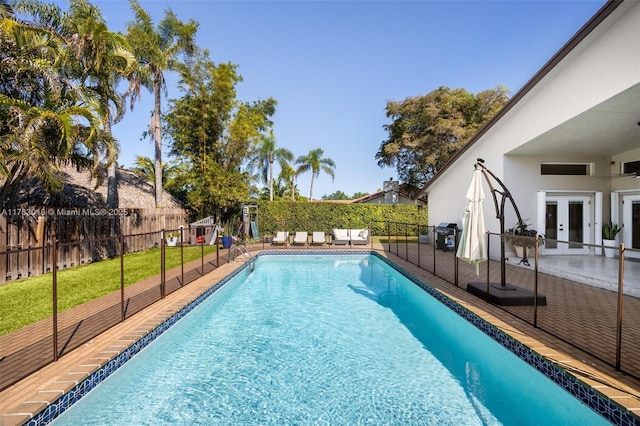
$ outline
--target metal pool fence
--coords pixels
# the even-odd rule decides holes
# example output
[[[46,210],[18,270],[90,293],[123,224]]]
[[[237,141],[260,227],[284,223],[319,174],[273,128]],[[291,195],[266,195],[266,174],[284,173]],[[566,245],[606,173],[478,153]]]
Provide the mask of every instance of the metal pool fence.
[[[58,290],[57,267],[51,271],[51,292],[48,296],[52,307],[50,317],[9,334],[0,337],[0,390],[4,389],[141,310],[241,254],[236,246],[204,256],[204,243],[197,244],[201,249],[200,259],[185,264],[182,253],[188,234],[184,228],[178,246],[167,249],[163,235],[181,229],[115,236],[72,242],[58,243],[54,237],[52,243],[41,247],[0,252],[0,259],[5,255],[18,255],[21,250],[40,250],[39,257],[51,259],[51,264],[59,265],[60,253],[82,250],[81,245],[110,245],[119,259],[120,276],[111,293],[62,313],[57,312],[59,299],[74,297]],[[505,261],[504,276],[508,283],[527,289],[546,298],[546,305],[518,306],[498,306],[504,311],[576,347],[623,372],[640,379],[640,351],[636,350],[640,337],[640,275],[638,267],[625,269],[627,253],[640,258],[640,251],[618,246],[614,258],[602,256],[604,246],[583,244],[589,263],[599,263],[601,276],[590,276],[571,260],[577,257],[540,255],[541,243],[558,248],[575,248],[575,242],[531,238],[532,246],[526,263],[512,256]],[[503,271],[500,260],[481,262],[477,276],[475,266],[460,260],[455,256],[460,233],[458,229],[397,222],[380,222],[365,224],[353,222],[335,227],[343,229],[368,229],[367,243],[332,245],[331,230],[325,231],[326,243],[297,245],[289,244],[273,245],[267,236],[246,247],[251,251],[270,249],[305,250],[360,249],[383,250],[403,259],[459,288],[466,289],[469,283],[480,283],[486,286],[501,282]],[[129,287],[124,285],[124,277],[135,272],[135,268],[128,266],[124,254],[137,250],[137,241],[157,241],[159,270],[158,275]],[[181,250],[180,268],[166,269],[166,250]],[[486,233],[489,247],[499,247],[503,238],[507,245],[514,236]],[[22,304],[29,310],[28,301],[13,301]],[[293,242],[294,231],[290,231],[288,241]]]
[[[507,283],[529,290],[534,294],[531,306],[497,306],[506,312],[576,347],[618,370],[640,379],[640,353],[637,349],[640,336],[640,265],[637,260],[640,256],[640,250],[625,248],[622,243],[614,249],[613,257],[604,257],[604,246],[540,238],[518,236],[529,240],[528,255],[524,261],[509,249],[504,264],[504,272],[499,258],[480,263],[478,276],[475,266],[455,257],[461,232],[457,227],[450,235],[441,227],[404,223],[386,222],[387,234],[374,236],[384,251],[390,252],[459,288],[466,289],[468,284],[475,283],[480,288],[501,284],[503,272]],[[487,233],[488,247],[499,247],[502,240],[510,248],[514,235]],[[578,248],[585,254],[577,256],[541,255],[544,243],[558,253]],[[545,305],[535,303],[542,294],[546,299]]]
[[[4,389],[90,340],[96,336],[166,296],[217,268],[221,261],[226,262],[225,253],[219,250],[205,256],[204,243],[197,244],[200,248],[200,258],[187,263],[183,260],[189,228],[113,236],[72,242],[59,243],[55,237],[51,239],[52,243],[35,248],[15,249],[0,253],[0,258],[20,255],[28,252],[31,257],[36,250],[38,258],[48,258],[51,265],[59,266],[50,270],[51,288],[50,293],[40,296],[51,307],[49,317],[10,333],[0,336],[0,390]],[[111,293],[62,312],[58,309],[62,301],[69,301],[75,297],[73,290],[60,288],[59,269],[64,269],[60,263],[67,253],[88,250],[95,245],[113,247],[112,260],[119,259],[119,279],[113,281]],[[158,275],[129,286],[125,286],[125,277],[129,275],[135,276],[136,267],[126,254],[137,252],[140,244],[146,245],[151,238],[158,249]],[[167,271],[166,256],[170,249],[175,257],[180,251],[180,266]],[[169,232],[181,234],[177,247],[167,247],[165,237]],[[18,305],[26,312],[30,309],[29,300],[6,300],[2,299],[0,303]],[[21,285],[19,281],[8,281],[3,286]],[[226,257],[232,254],[227,250]]]

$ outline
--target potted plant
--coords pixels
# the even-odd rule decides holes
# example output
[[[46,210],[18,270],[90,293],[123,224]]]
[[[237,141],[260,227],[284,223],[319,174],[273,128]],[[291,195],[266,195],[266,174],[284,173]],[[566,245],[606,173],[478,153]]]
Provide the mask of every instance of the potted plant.
[[[428,244],[429,242],[429,230],[427,226],[419,226],[418,229],[419,233],[418,238],[418,242],[421,244]]]
[[[233,242],[233,238],[230,232],[228,231],[232,228],[230,225],[224,227],[223,232],[223,236],[221,237],[222,243],[223,248],[228,249],[232,246]]]
[[[538,234],[535,229],[529,229],[530,225],[527,220],[523,220],[521,225],[517,224],[506,232],[511,235],[509,239],[515,251],[517,256],[522,258],[524,255],[524,247],[526,247],[528,253],[535,248],[535,238]],[[540,239],[539,242],[540,245],[544,244],[544,240]]]
[[[603,234],[602,232],[604,251],[605,257],[613,258],[616,255],[617,249],[616,250],[617,245],[615,240],[617,235],[621,230],[618,225],[611,222],[603,226]]]
[[[176,232],[170,232],[165,235],[166,245],[172,247],[177,245],[179,241],[179,234]]]

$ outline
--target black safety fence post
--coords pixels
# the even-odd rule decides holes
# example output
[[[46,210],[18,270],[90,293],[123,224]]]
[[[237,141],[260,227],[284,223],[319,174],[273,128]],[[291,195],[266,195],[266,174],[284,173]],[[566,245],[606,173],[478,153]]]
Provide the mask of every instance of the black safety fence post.
[[[417,244],[417,248],[418,262],[418,266],[420,269],[421,262],[420,243],[420,226],[418,223],[417,228],[417,239],[418,237]]]
[[[119,236],[120,250],[120,294],[121,316],[121,323],[125,320],[125,302],[124,286],[125,288],[124,281],[124,234],[121,232]]]
[[[457,254],[459,238],[459,230],[456,225],[454,229],[454,280],[454,284],[457,288],[458,287],[459,265]]]
[[[437,276],[436,269],[436,256],[437,246],[436,241],[437,243],[436,228],[434,224],[433,229],[433,274]]]
[[[398,224],[396,221],[395,226],[395,241],[396,251],[396,255],[399,256],[399,245],[398,234],[399,236],[398,229]]]
[[[617,322],[616,327],[616,356],[615,367],[618,372],[621,368],[621,355],[622,333],[623,307],[624,266],[625,250],[623,242],[620,244],[619,259],[618,286]]]
[[[535,243],[534,274],[534,291],[533,304],[534,308],[533,319],[533,326],[537,328],[538,301],[539,265],[539,248],[540,240],[539,235],[536,235],[535,239]]]
[[[57,256],[57,247],[55,230],[53,230],[51,236],[51,259],[52,281],[52,289],[53,329],[53,360],[58,361],[58,300],[57,277],[57,265],[58,261]]]
[[[205,238],[202,238],[201,241],[201,275],[204,276],[204,242]],[[204,233],[203,231],[203,235],[205,235]]]
[[[408,224],[406,223],[404,224],[405,234],[405,258],[408,262],[409,260],[408,239]]]
[[[161,274],[161,282],[160,287],[161,293],[161,298],[164,299],[165,295],[165,282],[166,278],[165,273],[166,269],[165,246],[165,231],[163,228],[160,232],[161,239],[160,242],[161,254],[160,252]]]
[[[490,290],[489,285],[490,287],[490,259],[488,259],[487,262],[487,267],[486,286],[487,290],[486,291],[487,295],[489,294]],[[490,254],[490,249],[491,233],[487,231],[487,253],[488,257],[490,257],[489,252]]]
[[[181,272],[181,286],[184,286],[185,283],[184,278],[184,227],[180,225],[180,242]]]

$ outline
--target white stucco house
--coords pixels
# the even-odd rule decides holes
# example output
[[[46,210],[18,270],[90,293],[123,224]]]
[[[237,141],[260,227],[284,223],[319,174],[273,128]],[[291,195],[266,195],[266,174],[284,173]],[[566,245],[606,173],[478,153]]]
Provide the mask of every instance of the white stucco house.
[[[430,226],[445,222],[457,222],[461,228],[462,217],[468,202],[465,197],[477,158],[485,159],[485,164],[509,189],[521,213],[539,233],[555,240],[575,242],[571,244],[546,243],[541,250],[546,255],[600,254],[600,249],[583,244],[602,244],[602,225],[611,221],[623,227],[617,239],[628,248],[640,249],[640,0],[608,1],[531,79],[487,125],[483,127],[459,153],[423,188],[418,196],[427,196]],[[485,181],[486,198],[483,204],[486,229],[497,234],[500,229],[492,198]],[[512,228],[517,221],[514,211],[508,203],[505,209],[505,228]],[[628,251],[626,257],[640,257],[640,252]],[[490,257],[495,258],[497,247],[493,244]]]

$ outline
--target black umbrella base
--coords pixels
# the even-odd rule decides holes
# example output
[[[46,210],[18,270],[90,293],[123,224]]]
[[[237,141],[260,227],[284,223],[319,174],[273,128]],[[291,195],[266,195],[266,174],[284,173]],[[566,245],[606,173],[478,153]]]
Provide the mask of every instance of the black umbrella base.
[[[473,282],[467,284],[467,292],[497,305],[504,306],[530,306],[534,305],[534,292],[529,290],[518,287],[507,283],[503,286],[499,283],[489,283],[489,293],[487,293],[487,282]],[[542,306],[546,305],[546,296],[539,294],[537,296],[537,305]]]

